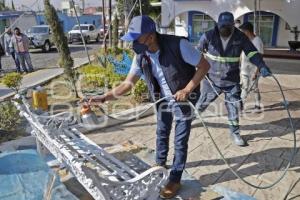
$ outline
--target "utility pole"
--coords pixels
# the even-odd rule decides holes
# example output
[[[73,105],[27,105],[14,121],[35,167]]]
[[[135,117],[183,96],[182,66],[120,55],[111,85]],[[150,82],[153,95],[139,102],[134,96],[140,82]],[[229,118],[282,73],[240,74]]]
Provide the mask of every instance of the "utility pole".
[[[89,64],[91,64],[91,62],[87,47],[86,46],[85,38],[84,38],[80,24],[80,22],[77,12],[75,5],[74,0],[71,0],[72,6],[72,7],[74,10],[75,15],[77,23],[79,27],[80,32],[82,40],[85,50],[86,53],[88,58]]]
[[[84,14],[85,6],[85,0],[81,0],[82,2],[82,8]]]
[[[107,52],[106,36],[106,26],[105,28],[106,23],[105,10],[105,4],[104,0],[102,0],[102,11],[103,25],[103,30],[104,36],[103,41],[105,53]]]
[[[260,28],[261,22],[261,2],[262,1],[258,0],[258,11],[259,9],[258,13],[259,11],[258,16],[258,34],[260,37],[261,33],[261,26]]]
[[[38,12],[41,12],[40,2],[39,1],[37,2],[38,6],[37,4],[38,8]],[[14,7],[13,10],[15,10]],[[13,1],[12,2],[13,4]]]
[[[113,1],[109,0],[109,46],[112,47],[112,2]]]
[[[257,6],[257,0],[254,0],[254,12],[253,19],[254,29],[254,33],[257,34],[257,22],[256,18]]]
[[[141,15],[143,15],[142,10],[142,2],[143,1],[139,0],[140,14]]]

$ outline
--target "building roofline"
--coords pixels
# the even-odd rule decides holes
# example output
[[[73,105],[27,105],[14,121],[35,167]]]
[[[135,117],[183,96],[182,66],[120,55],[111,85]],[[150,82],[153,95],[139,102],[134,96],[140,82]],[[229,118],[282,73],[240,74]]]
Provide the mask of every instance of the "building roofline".
[[[1,11],[0,14],[0,19],[18,18],[20,16],[24,14],[27,15],[31,15],[36,16],[36,12],[32,11]]]
[[[36,14],[36,12],[34,11],[0,11],[0,15],[6,15],[4,14],[10,15],[8,14],[12,15],[10,14],[18,15],[16,14],[21,15],[25,13],[32,14]]]

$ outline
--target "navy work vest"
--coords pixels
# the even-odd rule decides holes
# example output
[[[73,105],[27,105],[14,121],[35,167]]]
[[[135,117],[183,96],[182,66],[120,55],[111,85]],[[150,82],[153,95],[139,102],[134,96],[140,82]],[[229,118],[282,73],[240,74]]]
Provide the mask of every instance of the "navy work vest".
[[[180,47],[180,40],[184,38],[176,36],[171,35],[159,34],[157,32],[157,37],[160,51],[159,60],[164,76],[169,87],[173,95],[180,90],[185,88],[187,84],[191,81],[196,71],[195,67],[185,62],[182,57]],[[146,54],[138,54],[137,57],[137,62],[140,66],[145,77],[145,80],[150,91],[152,100],[155,101],[160,94],[160,86],[155,78],[152,73],[152,66],[151,62],[149,58]],[[200,94],[200,87],[198,86],[193,92],[190,96],[189,101],[196,102]],[[187,109],[182,109],[183,111]]]

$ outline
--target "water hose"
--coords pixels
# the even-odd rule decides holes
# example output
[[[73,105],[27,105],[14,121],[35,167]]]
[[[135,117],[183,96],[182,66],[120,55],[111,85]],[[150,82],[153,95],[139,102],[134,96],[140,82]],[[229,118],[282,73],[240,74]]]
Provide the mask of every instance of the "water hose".
[[[290,157],[287,165],[278,179],[273,182],[273,183],[261,186],[255,185],[246,180],[239,175],[229,164],[213,138],[209,130],[205,124],[199,112],[194,105],[190,102],[189,101],[190,106],[196,111],[196,117],[200,119],[203,126],[207,132],[209,136],[212,141],[215,148],[218,152],[224,162],[228,167],[231,172],[239,179],[248,185],[254,188],[259,189],[267,189],[272,187],[279,183],[284,177],[290,167],[291,163],[294,158],[297,151],[296,140],[296,132],[288,106],[285,106],[288,116],[291,129],[292,129],[294,141],[293,144],[293,151]],[[275,76],[271,74],[271,76],[275,81],[277,84],[279,88],[284,102],[286,102],[286,99],[281,86],[279,82]]]
[[[139,114],[138,116],[134,116],[129,118],[123,118],[125,119],[118,117],[114,117],[108,114],[107,113],[101,106],[99,106],[99,110],[107,117],[111,119],[122,121],[130,121],[136,119],[137,119],[145,113],[155,105],[163,101],[174,97],[170,96],[172,97],[166,97],[162,98],[155,102],[150,104],[149,107],[140,113]],[[217,96],[221,98],[217,91],[216,90],[211,80],[206,76],[205,77],[207,81],[208,81],[211,86],[211,87],[216,94]],[[247,91],[247,95],[252,91],[252,89],[257,82],[258,82],[259,78],[259,75],[253,82],[251,86]],[[234,101],[230,101],[223,99],[221,99],[225,102],[234,104],[244,100],[248,97],[246,96],[245,98],[241,98],[240,100]],[[87,99],[84,99],[84,101],[87,101]]]
[[[205,78],[209,83],[212,89],[218,97],[222,99],[223,102],[224,100],[224,102],[233,104],[238,103],[245,100],[250,92],[251,92],[253,87],[254,87],[254,85],[258,83],[259,77],[258,75],[257,77],[253,82],[251,86],[246,92],[247,94],[245,98],[242,98],[238,100],[234,101],[229,101],[223,98],[221,98],[221,96],[217,91],[214,86],[213,82],[209,79],[207,75],[206,74]]]
[[[199,118],[209,137],[213,143],[213,145],[217,151],[221,158],[227,166],[228,168],[235,176],[246,184],[254,188],[259,189],[267,189],[272,187],[279,183],[284,177],[286,174],[291,165],[291,163],[294,158],[297,151],[296,140],[296,131],[294,127],[293,121],[288,107],[287,105],[284,106],[287,112],[291,130],[292,128],[293,136],[293,151],[288,161],[288,163],[282,173],[277,180],[270,184],[264,185],[262,186],[253,184],[242,177],[232,168],[228,162],[213,138],[211,133],[206,125],[197,108],[189,101],[188,102],[192,109],[194,109],[197,118]],[[168,96],[169,97],[164,97],[153,103],[146,109],[140,113],[136,116],[129,118],[124,119],[116,117],[114,117],[108,114],[99,105],[99,108],[103,114],[107,116],[109,118],[116,120],[126,121],[129,120],[137,119],[151,108],[157,104],[163,101],[172,98]],[[275,76],[271,74],[271,76],[275,81],[280,91],[284,102],[286,102],[286,99],[281,86],[279,82]],[[255,83],[250,87],[252,88]]]

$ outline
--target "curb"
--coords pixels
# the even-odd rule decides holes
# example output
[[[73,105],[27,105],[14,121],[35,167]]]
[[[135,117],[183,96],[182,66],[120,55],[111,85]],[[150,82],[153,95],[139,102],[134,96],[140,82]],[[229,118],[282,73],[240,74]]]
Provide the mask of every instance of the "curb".
[[[45,84],[46,83],[55,78],[56,78],[61,75],[65,73],[64,72],[63,68],[58,68],[62,70],[61,72],[58,71],[57,73],[42,80],[31,85],[28,85],[28,86],[24,88],[24,87],[20,89],[20,92],[24,92],[26,90],[31,89],[39,85]],[[6,101],[7,100],[12,97],[17,93],[14,92],[10,92],[10,93],[0,97],[0,102]],[[74,69],[78,68],[89,63],[90,62],[86,59],[88,58],[78,58],[83,60],[85,60],[80,62],[74,66]],[[41,69],[44,70],[50,70],[48,69]],[[57,68],[53,68],[53,69],[57,69]],[[42,70],[39,70],[36,72],[40,71]],[[9,88],[4,88],[7,89]]]

